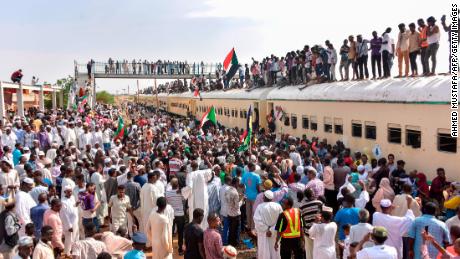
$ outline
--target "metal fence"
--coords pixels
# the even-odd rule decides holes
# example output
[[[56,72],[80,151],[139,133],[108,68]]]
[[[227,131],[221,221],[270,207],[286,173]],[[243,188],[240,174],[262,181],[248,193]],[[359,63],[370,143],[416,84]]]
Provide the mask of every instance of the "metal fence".
[[[75,62],[75,72],[78,74],[86,74],[90,72],[93,74],[139,75],[203,75],[214,74],[218,71],[222,71],[222,63],[205,63],[201,62],[193,63],[182,63],[172,62],[168,63],[158,62],[154,63],[136,62],[119,62],[115,61],[110,63],[98,62],[91,63],[91,67],[86,64],[79,64]]]

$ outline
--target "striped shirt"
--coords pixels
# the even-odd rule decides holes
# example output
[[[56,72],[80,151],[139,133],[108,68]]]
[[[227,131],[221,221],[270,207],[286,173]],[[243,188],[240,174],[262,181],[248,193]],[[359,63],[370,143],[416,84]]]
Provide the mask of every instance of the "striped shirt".
[[[175,189],[176,190],[172,189],[171,190],[167,190],[165,195],[167,200],[168,204],[170,204],[174,210],[174,216],[184,216],[184,205],[183,201],[184,201],[182,194]]]
[[[321,201],[317,200],[309,200],[305,199],[301,202],[299,207],[304,224],[304,232],[308,237],[308,233],[310,228],[314,222],[317,214],[320,213],[322,208],[323,204]]]
[[[182,161],[176,158],[171,158],[169,161],[169,165],[170,175],[174,175],[178,172],[179,172],[183,164]]]

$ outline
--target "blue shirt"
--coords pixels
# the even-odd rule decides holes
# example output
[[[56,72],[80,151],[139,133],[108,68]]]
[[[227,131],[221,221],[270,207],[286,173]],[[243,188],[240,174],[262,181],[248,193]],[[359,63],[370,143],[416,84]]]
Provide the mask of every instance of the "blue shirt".
[[[415,219],[412,225],[409,229],[408,233],[408,237],[415,239],[414,246],[414,259],[422,259],[421,248],[423,242],[422,233],[425,229],[425,226],[428,226],[428,233],[432,235],[437,242],[442,245],[445,242],[450,242],[449,232],[444,222],[437,219],[431,215],[423,214],[423,215]],[[428,252],[431,258],[437,258],[438,251],[430,242],[428,245]]]
[[[15,149],[12,154],[13,156],[13,162],[15,167],[18,163],[19,164],[20,159],[22,155],[22,152],[20,150],[16,149]]]
[[[42,237],[41,236],[41,229],[43,225],[43,217],[46,210],[50,208],[49,207],[46,203],[41,203],[43,204],[38,204],[38,205],[32,208],[31,208],[30,212],[31,216],[31,219],[34,225],[35,229],[35,236],[38,238]]]
[[[134,176],[133,181],[139,183],[140,186],[142,187],[147,181],[147,174],[142,174],[144,175],[138,175]]]
[[[351,208],[343,208],[339,210],[335,216],[334,220],[338,225],[339,240],[343,240],[345,239],[345,235],[343,231],[343,226],[347,224],[355,225],[359,223],[359,213],[360,209],[358,208],[353,207]]]
[[[246,187],[245,192],[247,199],[251,201],[255,201],[258,193],[258,189],[257,188],[261,183],[261,179],[259,175],[253,172],[245,172],[242,177],[242,182],[245,186]]]
[[[146,256],[143,251],[136,250],[132,250],[128,252],[124,255],[124,257],[122,258],[127,259],[145,259],[146,257]]]

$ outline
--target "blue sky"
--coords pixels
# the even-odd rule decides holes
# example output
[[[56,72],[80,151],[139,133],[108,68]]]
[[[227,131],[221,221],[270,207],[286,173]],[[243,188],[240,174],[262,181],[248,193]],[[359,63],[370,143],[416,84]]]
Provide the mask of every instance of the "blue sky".
[[[318,1],[290,0],[283,1],[273,0],[210,0],[206,1],[192,0],[131,0],[127,1],[111,0],[80,0],[76,1],[32,0],[23,1],[3,1],[0,19],[0,31],[3,37],[0,41],[0,80],[7,81],[14,70],[22,67],[25,75],[24,80],[27,84],[34,74],[44,81],[53,82],[57,79],[73,73],[73,61],[85,62],[90,58],[105,61],[110,57],[130,60],[134,58],[152,60],[163,59],[197,61],[222,61],[227,52],[234,46],[241,63],[249,63],[252,56],[258,59],[271,54],[282,55],[291,50],[300,48],[306,44],[314,45],[328,39],[338,48],[342,40],[350,34],[370,35],[373,29],[381,33],[388,25],[394,29],[393,37],[396,37],[397,24],[401,22],[407,23],[433,15],[438,19],[451,8],[448,1],[443,5],[424,0],[386,1],[345,1],[333,0],[325,2]],[[101,80],[97,82],[100,88],[114,92],[136,84],[131,80]],[[438,55],[439,71],[447,71],[447,37],[444,32],[441,39],[441,47]],[[141,80],[141,88],[152,84],[152,80]]]

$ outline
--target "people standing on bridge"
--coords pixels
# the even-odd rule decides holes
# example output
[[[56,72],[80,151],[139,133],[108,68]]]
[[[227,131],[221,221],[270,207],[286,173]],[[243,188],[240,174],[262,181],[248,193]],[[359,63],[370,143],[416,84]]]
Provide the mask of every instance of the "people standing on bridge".
[[[88,61],[87,66],[86,64],[88,77],[90,80],[91,78],[92,69],[92,65],[91,61]]]
[[[136,63],[135,59],[133,59],[131,64],[132,66],[133,74],[136,74]]]

